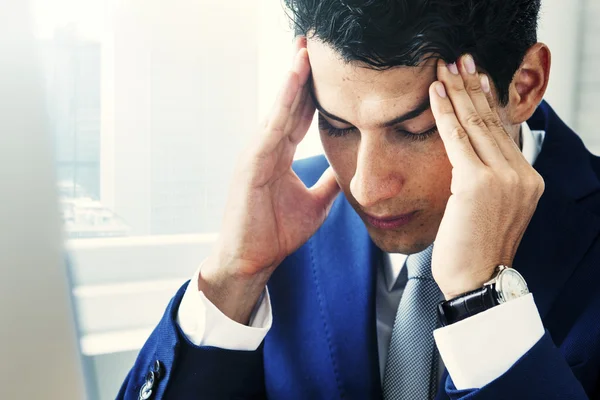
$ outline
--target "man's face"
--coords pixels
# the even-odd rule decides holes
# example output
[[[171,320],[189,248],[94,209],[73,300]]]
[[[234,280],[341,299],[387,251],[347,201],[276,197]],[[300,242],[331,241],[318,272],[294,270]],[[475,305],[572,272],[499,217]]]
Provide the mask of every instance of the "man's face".
[[[449,197],[452,168],[448,160],[443,143],[435,128],[435,120],[429,107],[428,87],[436,80],[435,62],[431,61],[422,67],[398,67],[383,72],[361,67],[358,63],[345,64],[331,48],[316,40],[308,40],[308,50],[311,64],[315,98],[320,110],[320,134],[326,155],[347,198],[364,222],[373,241],[384,251],[410,254],[422,250],[434,241]],[[406,217],[382,224],[372,220],[369,215],[381,218]]]

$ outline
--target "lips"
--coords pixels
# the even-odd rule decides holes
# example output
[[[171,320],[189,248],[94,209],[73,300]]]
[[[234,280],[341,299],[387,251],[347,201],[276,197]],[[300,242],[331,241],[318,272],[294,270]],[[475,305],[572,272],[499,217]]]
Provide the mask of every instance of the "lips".
[[[398,228],[407,224],[415,217],[416,211],[407,214],[392,216],[382,216],[378,217],[367,214],[365,214],[367,220],[369,224],[377,228],[382,229],[393,229]]]

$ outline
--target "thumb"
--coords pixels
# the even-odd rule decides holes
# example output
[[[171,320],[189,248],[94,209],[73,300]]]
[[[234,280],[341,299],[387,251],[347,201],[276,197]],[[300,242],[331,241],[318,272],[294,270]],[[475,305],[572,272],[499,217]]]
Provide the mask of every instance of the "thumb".
[[[316,183],[309,189],[319,206],[323,208],[328,213],[331,206],[340,191],[340,188],[335,177],[332,167],[328,167]]]

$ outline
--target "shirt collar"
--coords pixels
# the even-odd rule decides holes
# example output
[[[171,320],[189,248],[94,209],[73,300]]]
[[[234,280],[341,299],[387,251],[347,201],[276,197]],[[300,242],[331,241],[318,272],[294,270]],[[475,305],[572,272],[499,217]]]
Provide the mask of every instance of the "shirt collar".
[[[541,143],[539,147],[537,146],[538,142],[535,140],[534,135],[529,126],[525,121],[521,126],[521,141],[522,151],[523,155],[530,164],[533,165],[541,149]]]
[[[383,264],[385,279],[385,283],[388,291],[392,291],[408,256],[400,253],[385,253],[383,260]]]

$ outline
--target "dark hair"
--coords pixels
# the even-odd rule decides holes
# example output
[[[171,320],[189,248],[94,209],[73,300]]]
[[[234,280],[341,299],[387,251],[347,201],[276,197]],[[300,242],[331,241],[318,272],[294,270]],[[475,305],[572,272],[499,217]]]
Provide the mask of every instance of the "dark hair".
[[[398,66],[416,66],[430,58],[440,58],[448,62],[455,62],[462,54],[471,53],[479,67],[489,74],[497,89],[501,105],[507,105],[509,86],[528,49],[537,42],[537,23],[541,0],[284,0],[290,12],[296,34],[314,37],[329,45],[347,62],[360,61],[370,68],[383,70]]]

